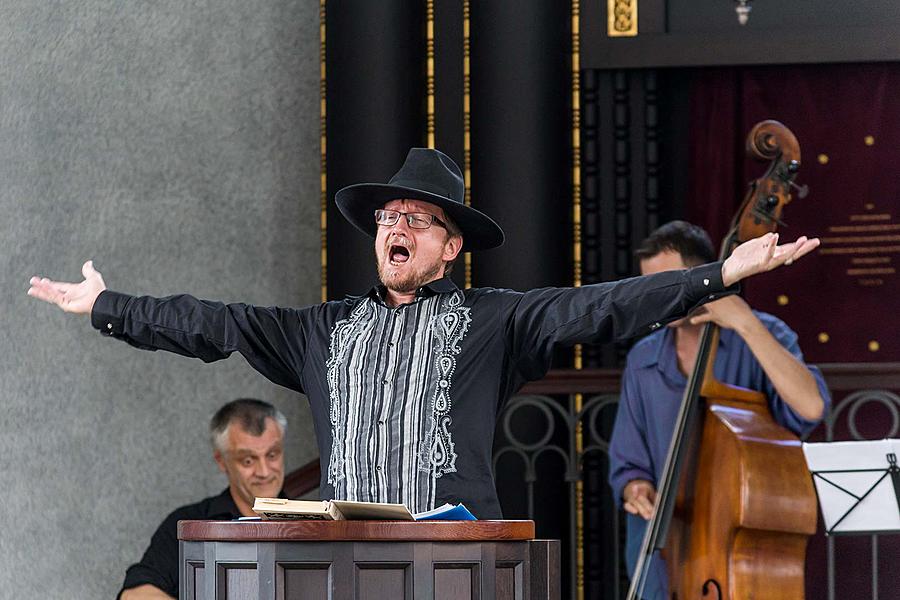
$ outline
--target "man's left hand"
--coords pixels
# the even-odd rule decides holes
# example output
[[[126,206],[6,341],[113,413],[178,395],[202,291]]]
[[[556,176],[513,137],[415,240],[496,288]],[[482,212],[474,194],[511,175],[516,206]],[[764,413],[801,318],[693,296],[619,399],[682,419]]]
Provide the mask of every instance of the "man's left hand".
[[[741,331],[743,327],[756,318],[749,306],[740,296],[730,295],[701,306],[696,313],[689,317],[689,322],[694,325],[711,322],[723,328]]]
[[[778,233],[768,233],[739,245],[725,261],[722,268],[722,275],[724,286],[730,286],[747,277],[774,269],[782,265],[788,265],[818,247],[820,242],[818,238],[810,239],[803,235],[794,242],[781,245],[777,245],[778,239]]]

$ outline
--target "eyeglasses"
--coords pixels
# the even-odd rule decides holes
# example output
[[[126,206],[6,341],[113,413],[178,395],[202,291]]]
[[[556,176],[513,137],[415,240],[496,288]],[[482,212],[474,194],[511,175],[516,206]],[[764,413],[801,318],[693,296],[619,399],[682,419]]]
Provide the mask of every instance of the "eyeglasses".
[[[401,215],[405,217],[409,227],[415,229],[428,229],[434,223],[446,229],[446,224],[440,219],[432,214],[416,212],[407,213],[393,210],[379,209],[375,211],[375,221],[377,225],[392,226],[397,223]]]

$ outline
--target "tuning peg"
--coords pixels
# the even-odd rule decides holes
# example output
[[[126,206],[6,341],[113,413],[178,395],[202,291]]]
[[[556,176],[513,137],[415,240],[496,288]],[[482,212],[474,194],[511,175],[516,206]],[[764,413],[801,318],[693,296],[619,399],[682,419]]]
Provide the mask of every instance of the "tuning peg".
[[[798,198],[803,199],[808,195],[809,189],[808,185],[805,184],[801,186],[798,185],[792,181],[788,181],[789,185],[796,190],[797,196]]]
[[[784,228],[788,227],[786,223],[780,219],[776,218],[773,214],[764,210],[760,210],[759,208],[752,208],[751,212],[757,220],[757,222],[776,223],[779,227]]]

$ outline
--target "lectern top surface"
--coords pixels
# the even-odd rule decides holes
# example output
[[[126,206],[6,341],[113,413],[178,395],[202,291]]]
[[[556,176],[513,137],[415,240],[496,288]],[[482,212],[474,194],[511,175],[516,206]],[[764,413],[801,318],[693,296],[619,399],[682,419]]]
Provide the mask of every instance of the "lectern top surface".
[[[396,521],[332,521],[304,520],[300,521],[179,521],[178,526],[178,539],[186,541],[418,541],[474,541],[517,541],[534,539],[534,522],[529,520],[434,521],[420,522]]]

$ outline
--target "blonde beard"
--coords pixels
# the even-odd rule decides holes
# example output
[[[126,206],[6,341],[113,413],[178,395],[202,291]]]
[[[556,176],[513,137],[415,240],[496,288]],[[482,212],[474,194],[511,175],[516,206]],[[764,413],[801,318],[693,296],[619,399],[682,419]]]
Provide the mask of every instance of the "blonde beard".
[[[443,260],[438,262],[430,268],[426,270],[408,272],[405,276],[395,273],[392,277],[385,272],[384,263],[378,260],[377,267],[379,278],[383,285],[388,289],[394,292],[401,293],[410,293],[415,291],[424,285],[436,279],[444,264]]]

